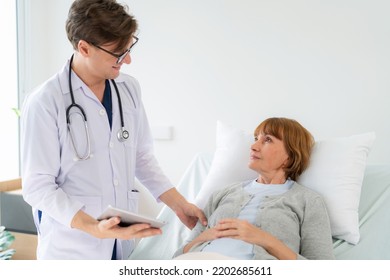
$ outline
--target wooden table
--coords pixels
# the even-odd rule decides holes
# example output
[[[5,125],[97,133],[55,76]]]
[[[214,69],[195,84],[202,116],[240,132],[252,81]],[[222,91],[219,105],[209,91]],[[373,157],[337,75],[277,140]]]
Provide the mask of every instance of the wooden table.
[[[12,260],[35,260],[36,258],[37,239],[37,235],[32,234],[28,234],[15,232],[11,232],[15,237],[15,239],[11,245],[10,248],[12,248],[16,250],[15,254],[13,255]]]

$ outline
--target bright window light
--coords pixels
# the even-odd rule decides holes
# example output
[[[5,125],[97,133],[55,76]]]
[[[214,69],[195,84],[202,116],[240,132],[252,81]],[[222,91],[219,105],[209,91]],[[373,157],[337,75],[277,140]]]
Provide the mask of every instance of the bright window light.
[[[0,136],[1,140],[0,151],[0,180],[6,180],[15,178],[19,176],[19,122],[18,117],[13,108],[18,108],[17,64],[17,37],[16,14],[16,1],[10,0],[0,1],[0,4],[0,35],[2,42],[0,45],[0,52],[2,55],[2,67],[0,67],[0,74],[2,87],[2,91],[0,95]]]

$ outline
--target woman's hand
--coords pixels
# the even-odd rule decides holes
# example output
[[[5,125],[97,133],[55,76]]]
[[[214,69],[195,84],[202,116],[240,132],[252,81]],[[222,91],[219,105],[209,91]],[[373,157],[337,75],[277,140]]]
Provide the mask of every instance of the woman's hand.
[[[253,243],[255,242],[250,242],[248,238],[244,238],[253,235],[255,235],[254,231],[258,229],[247,222],[243,220],[233,219],[226,219],[220,221],[215,227],[211,228],[205,230],[193,240],[184,247],[183,252],[184,253],[188,252],[193,246],[206,242],[220,238],[226,237],[227,238],[231,238],[240,239],[249,243]]]
[[[217,234],[219,238],[224,237],[242,240],[248,243],[257,245],[262,246],[266,238],[269,234],[245,220],[235,219],[224,219],[219,221],[215,228],[217,230]]]
[[[266,250],[270,254],[274,256],[279,259],[284,259],[284,260],[297,258],[297,254],[288,247],[281,241],[269,233],[259,228],[244,220],[234,219],[224,219],[219,221],[219,222],[215,228],[217,230],[217,234],[218,238],[226,237],[229,238],[238,239],[254,245],[260,246]]]

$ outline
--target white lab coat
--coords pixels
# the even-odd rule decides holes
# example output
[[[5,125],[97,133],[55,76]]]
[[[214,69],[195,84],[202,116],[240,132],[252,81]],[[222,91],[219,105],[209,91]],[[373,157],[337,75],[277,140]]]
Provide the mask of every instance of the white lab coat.
[[[72,84],[75,101],[85,110],[91,142],[91,158],[83,161],[77,160],[71,142],[66,120],[66,109],[71,103],[68,80],[69,61],[61,71],[46,82],[27,97],[24,104],[21,117],[22,172],[24,198],[33,208],[33,213],[39,236],[37,255],[38,259],[111,259],[113,249],[114,239],[101,239],[95,238],[79,230],[70,228],[71,219],[81,209],[95,218],[109,205],[137,212],[138,204],[138,193],[135,189],[135,176],[145,185],[156,199],[163,193],[172,187],[171,183],[163,174],[153,154],[153,141],[144,108],[141,100],[139,83],[132,77],[122,73],[116,80],[121,97],[125,127],[130,133],[130,139],[124,142],[118,142],[117,133],[121,126],[116,91],[111,83],[112,101],[112,129],[111,131],[105,109],[89,88],[72,71]],[[127,259],[134,246],[134,242],[118,240],[116,256],[120,259]],[[80,118],[75,123],[75,138],[81,152],[86,146],[84,128]],[[38,209],[42,211],[41,221],[38,220]]]

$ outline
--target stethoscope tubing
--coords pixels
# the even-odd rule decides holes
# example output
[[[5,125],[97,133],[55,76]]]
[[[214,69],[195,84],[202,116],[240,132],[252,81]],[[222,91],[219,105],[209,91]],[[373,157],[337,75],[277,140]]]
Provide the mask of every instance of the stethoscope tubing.
[[[71,138],[72,145],[77,158],[80,160],[85,160],[89,158],[91,153],[90,140],[89,131],[88,133],[87,117],[85,112],[81,105],[77,104],[75,101],[72,85],[71,77],[73,57],[73,54],[70,59],[69,66],[68,82],[69,86],[69,90],[71,98],[71,104],[67,107],[66,112],[66,117],[68,128]],[[81,112],[80,114],[83,118],[86,133],[87,143],[87,149],[86,153],[82,156],[80,156],[77,150],[75,141],[74,140],[73,133],[71,127],[70,114],[70,110],[73,108],[77,108]],[[123,111],[121,99],[117,85],[113,78],[111,80],[115,89],[118,100],[118,104],[120,116],[121,128],[118,132],[117,137],[120,142],[126,141],[129,137],[129,132],[125,129]]]

